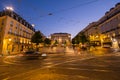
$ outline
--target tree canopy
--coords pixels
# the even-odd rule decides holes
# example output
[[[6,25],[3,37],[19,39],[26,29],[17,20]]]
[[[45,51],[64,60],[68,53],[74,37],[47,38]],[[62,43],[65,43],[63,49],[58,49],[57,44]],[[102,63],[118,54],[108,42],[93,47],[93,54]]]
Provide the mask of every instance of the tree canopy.
[[[31,40],[31,42],[36,43],[36,45],[40,45],[38,44],[43,42],[43,37],[41,33],[39,32],[41,31],[36,31],[32,37]]]
[[[88,37],[86,37],[86,35],[82,32],[77,35],[72,39],[72,44],[77,44],[82,43],[83,44],[89,41]]]
[[[47,38],[45,38],[44,43],[45,44],[50,45],[51,44],[51,40]]]

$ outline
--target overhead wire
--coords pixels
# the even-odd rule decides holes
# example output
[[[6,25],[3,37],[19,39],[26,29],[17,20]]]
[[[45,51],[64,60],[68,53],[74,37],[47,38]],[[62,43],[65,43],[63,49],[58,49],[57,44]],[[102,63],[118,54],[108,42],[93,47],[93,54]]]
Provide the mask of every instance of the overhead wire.
[[[71,10],[75,8],[78,8],[82,6],[86,6],[86,5],[94,3],[98,1],[99,0],[94,0],[90,1],[83,3],[77,5],[69,8],[64,9],[54,12],[49,13],[51,16],[53,13],[57,14],[55,13],[59,13]]]
[[[53,12],[49,12],[49,13],[46,12],[42,15],[37,16],[36,18],[34,17],[35,18],[31,17],[31,19],[29,16],[29,20],[35,20],[43,17],[52,16],[56,14],[58,14],[64,12],[69,11],[75,8],[78,8],[82,6],[86,6],[86,5],[94,3],[98,1],[99,0],[91,0],[93,1],[88,1],[77,5],[69,8],[67,8]],[[36,9],[32,4],[26,4],[33,10],[35,10],[33,11],[39,14],[41,14],[37,11],[39,11],[37,7]],[[22,2],[22,0],[18,0],[18,2]]]
[[[19,6],[20,7],[23,1],[24,0],[17,0],[19,8],[18,6],[18,9],[15,10],[22,16],[27,18],[27,20],[31,21],[40,19],[41,18],[47,17],[48,16],[52,16],[56,14],[59,14],[63,12],[70,11],[70,10],[84,6],[97,2],[99,0],[86,1],[83,3],[81,3],[77,5],[67,8],[62,9],[57,11],[48,13],[47,11],[43,10],[41,12],[43,11],[43,12],[42,16],[40,12],[39,12],[40,10],[34,6],[32,6],[34,5],[29,3],[27,4],[26,4],[29,8],[33,10],[37,15],[38,13],[38,16],[37,17],[27,16],[26,16],[19,11],[20,10]],[[62,16],[62,20],[65,20],[63,18]],[[11,2],[11,0],[8,1]],[[7,0],[5,1],[8,2]],[[71,22],[73,22],[72,20]],[[78,23],[77,21],[76,23]],[[60,17],[60,19],[61,19],[61,18]]]

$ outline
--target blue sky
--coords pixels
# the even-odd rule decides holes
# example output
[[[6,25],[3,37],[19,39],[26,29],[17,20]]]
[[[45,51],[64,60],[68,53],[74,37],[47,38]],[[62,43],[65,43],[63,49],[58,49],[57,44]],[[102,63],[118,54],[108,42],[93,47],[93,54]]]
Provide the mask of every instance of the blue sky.
[[[103,15],[104,17],[105,12],[110,10],[110,8],[114,7],[116,3],[120,2],[120,0],[0,0],[0,11],[3,10],[4,7],[8,6],[12,6],[14,9],[14,11],[20,15],[31,24],[35,24],[35,29],[40,31],[47,36],[48,36],[53,33],[62,32],[70,33],[72,36],[73,37],[90,23],[99,20]],[[51,14],[53,15],[50,15]]]

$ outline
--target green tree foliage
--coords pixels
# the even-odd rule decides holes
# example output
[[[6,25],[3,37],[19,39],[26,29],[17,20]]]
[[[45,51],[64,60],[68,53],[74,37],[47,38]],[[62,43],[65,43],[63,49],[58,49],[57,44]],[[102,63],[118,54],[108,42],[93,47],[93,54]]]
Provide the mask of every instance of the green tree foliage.
[[[76,44],[76,39],[74,39],[76,38],[72,39],[72,44]]]
[[[47,38],[45,38],[44,43],[45,44],[50,45],[51,44],[51,40]]]
[[[82,43],[83,44],[89,41],[88,37],[86,37],[86,35],[82,32],[77,35],[72,39],[72,44],[77,44]]]
[[[54,45],[57,46],[58,42],[59,41],[55,40]]]
[[[79,35],[75,36],[72,40],[72,44],[79,44],[80,42],[80,36]]]
[[[83,33],[80,33],[80,41],[79,39],[80,43],[82,43],[83,44],[89,41],[88,37],[85,37],[87,36]]]
[[[43,42],[43,38],[40,32],[41,31],[36,31],[32,37],[31,40],[31,42],[36,43],[36,45],[40,45],[38,44]]]

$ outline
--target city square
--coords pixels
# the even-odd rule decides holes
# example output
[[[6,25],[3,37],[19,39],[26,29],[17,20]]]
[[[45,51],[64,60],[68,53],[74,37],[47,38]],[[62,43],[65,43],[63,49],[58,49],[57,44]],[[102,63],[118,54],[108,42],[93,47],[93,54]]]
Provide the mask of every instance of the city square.
[[[120,1],[118,0],[113,1],[87,0],[50,0],[52,1],[46,0],[40,0],[36,1],[32,0],[28,1],[18,0],[0,0],[0,80],[120,80],[119,75],[120,77]]]

